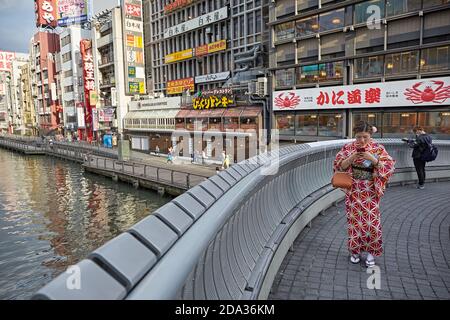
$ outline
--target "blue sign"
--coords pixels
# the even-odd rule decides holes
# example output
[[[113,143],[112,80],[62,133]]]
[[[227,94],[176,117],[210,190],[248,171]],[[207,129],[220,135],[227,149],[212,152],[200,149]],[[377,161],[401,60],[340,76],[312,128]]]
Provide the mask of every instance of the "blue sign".
[[[112,148],[112,135],[108,135],[106,133],[103,137],[103,143],[106,148]]]

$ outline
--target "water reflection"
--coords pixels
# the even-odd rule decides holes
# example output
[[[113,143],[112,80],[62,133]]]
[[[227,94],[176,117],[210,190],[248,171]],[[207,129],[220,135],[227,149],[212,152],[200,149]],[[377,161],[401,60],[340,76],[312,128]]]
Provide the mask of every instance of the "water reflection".
[[[77,263],[98,247],[125,230],[170,200],[170,198],[161,198],[156,194],[146,190],[136,190],[128,185],[114,183],[109,179],[87,173],[83,173],[79,165],[44,157],[26,157],[0,149],[0,299],[27,299],[37,290],[66,269],[68,265]]]

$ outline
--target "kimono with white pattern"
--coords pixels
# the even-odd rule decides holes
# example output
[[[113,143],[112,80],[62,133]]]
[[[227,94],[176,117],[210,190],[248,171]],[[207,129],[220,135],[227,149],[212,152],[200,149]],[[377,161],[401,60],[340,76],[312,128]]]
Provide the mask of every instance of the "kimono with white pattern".
[[[359,254],[364,251],[376,256],[380,256],[383,252],[382,243],[382,232],[379,205],[387,184],[394,171],[395,160],[388,154],[383,145],[371,140],[364,148],[380,160],[376,167],[371,166],[373,169],[372,180],[360,179],[352,178],[352,186],[350,190],[346,190],[345,204],[346,208],[348,227],[348,243],[349,251],[353,254]],[[356,141],[344,145],[336,157],[334,163],[334,171],[344,171],[341,166],[342,161],[348,158],[352,153],[356,152]],[[358,159],[353,163],[358,166],[362,165],[364,159]],[[351,173],[353,169],[351,165],[345,171]]]

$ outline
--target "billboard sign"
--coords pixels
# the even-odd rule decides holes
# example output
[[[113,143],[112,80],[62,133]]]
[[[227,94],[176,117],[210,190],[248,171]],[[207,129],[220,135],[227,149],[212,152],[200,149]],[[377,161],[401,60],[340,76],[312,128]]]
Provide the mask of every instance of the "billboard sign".
[[[12,70],[12,62],[15,58],[15,53],[13,52],[4,51],[0,51],[0,71],[4,71],[11,72]]]
[[[336,86],[306,89],[279,91],[274,92],[273,97],[273,110],[306,110],[329,109],[358,108],[393,107],[416,106],[444,106],[450,104],[450,77],[444,77],[442,78],[431,78],[410,80],[360,84],[344,86]]]
[[[85,120],[87,141],[92,141],[93,136],[93,132],[92,103],[95,101],[91,101],[91,91],[95,91],[94,65],[92,53],[92,41],[87,39],[82,39],[80,42],[80,48],[83,66],[84,87],[85,95]]]
[[[205,26],[228,18],[228,8],[223,6],[222,8],[192,19],[186,21],[180,24],[167,28],[164,32],[164,39],[176,36],[195,29],[200,28]]]
[[[58,26],[62,27],[74,24],[78,24],[83,23],[87,21],[89,17],[89,0],[57,0],[57,8],[58,16],[57,14]]]
[[[56,0],[35,0],[35,5],[36,25],[37,27],[44,26],[57,27],[58,23],[57,22],[57,7]]]
[[[228,79],[230,76],[230,71],[226,71],[228,72],[225,72],[210,74],[198,76],[195,77],[195,83],[199,84],[200,83],[204,83],[218,81],[222,81]]]
[[[142,0],[124,0],[123,9],[123,22],[124,52],[126,52],[125,69],[125,87],[127,95],[146,94],[145,73],[141,71],[145,69],[144,55],[143,34]]]
[[[194,78],[186,78],[182,79],[174,80],[167,82],[167,93],[170,94],[178,94],[183,92],[184,91],[188,90],[191,92],[195,91],[194,90]]]

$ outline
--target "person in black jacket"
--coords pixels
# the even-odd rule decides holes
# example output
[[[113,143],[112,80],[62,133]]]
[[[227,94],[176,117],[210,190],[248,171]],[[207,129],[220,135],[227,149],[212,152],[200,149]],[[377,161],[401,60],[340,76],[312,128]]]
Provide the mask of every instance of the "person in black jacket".
[[[432,142],[432,138],[425,132],[423,128],[419,126],[415,126],[413,129],[413,133],[415,134],[415,139],[402,139],[407,142],[410,147],[413,148],[412,156],[414,164],[418,177],[419,182],[417,188],[420,189],[424,189],[424,186],[426,175],[425,167],[426,163],[425,161],[421,159],[423,153],[429,146]]]

